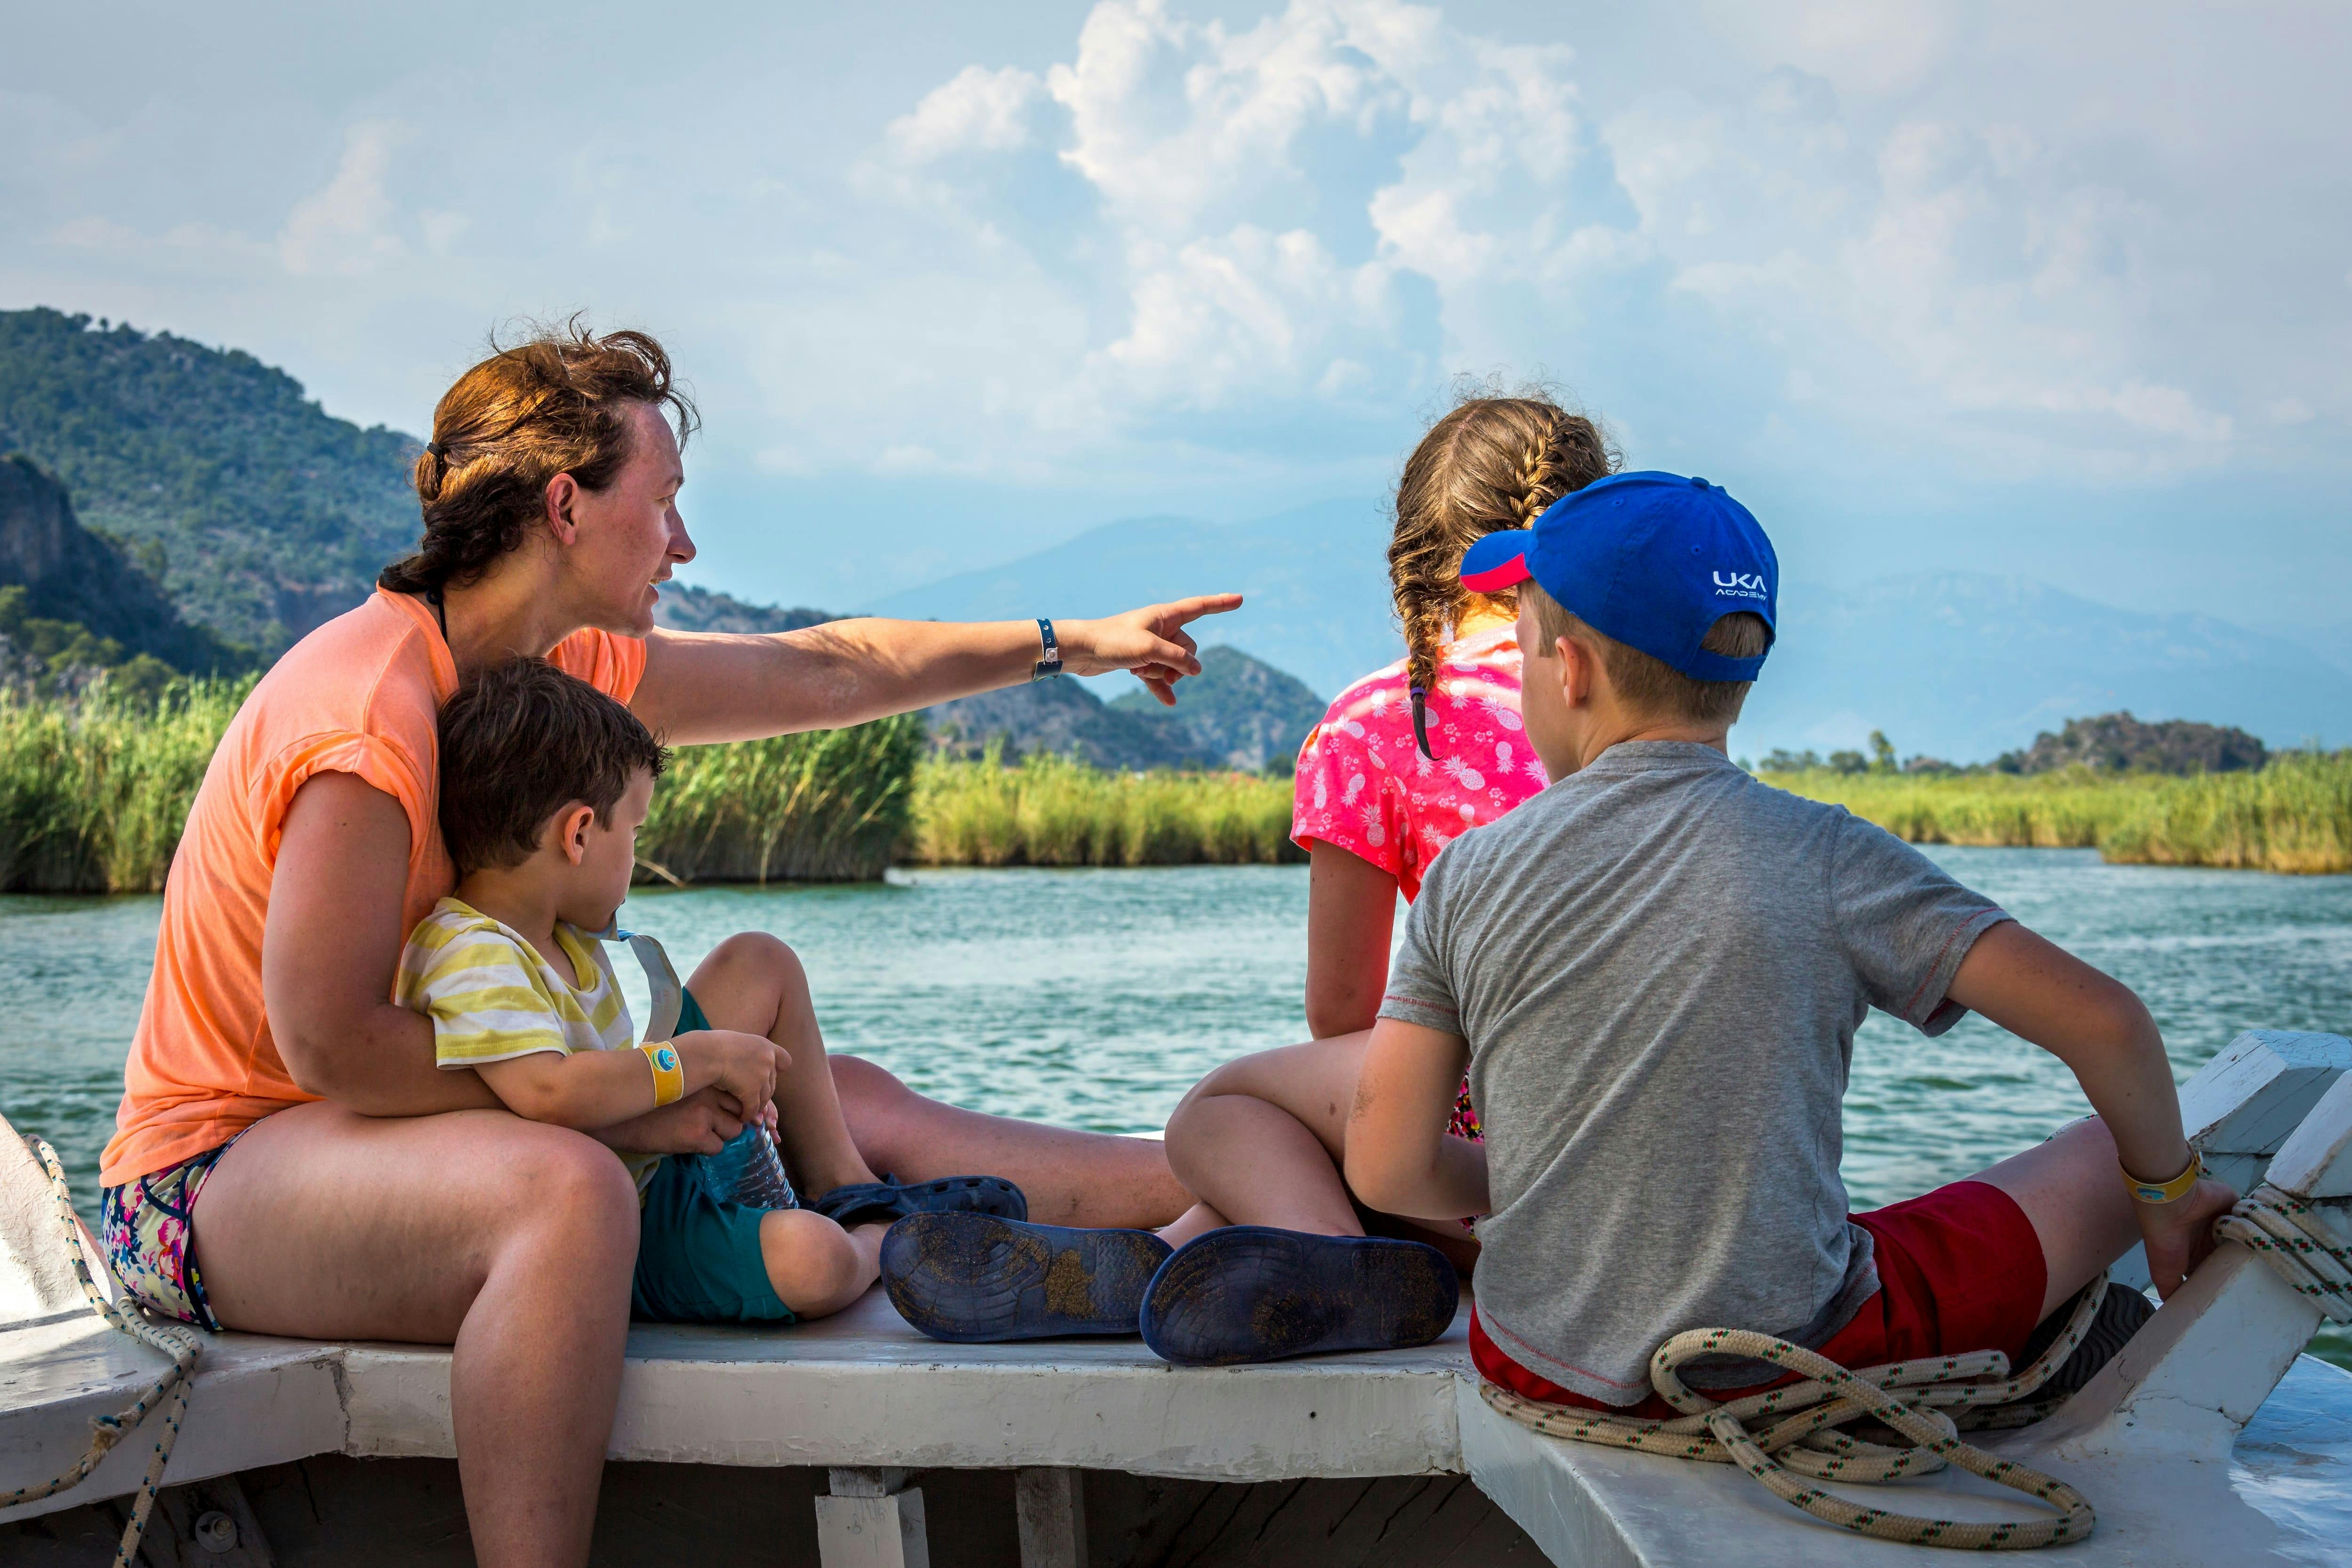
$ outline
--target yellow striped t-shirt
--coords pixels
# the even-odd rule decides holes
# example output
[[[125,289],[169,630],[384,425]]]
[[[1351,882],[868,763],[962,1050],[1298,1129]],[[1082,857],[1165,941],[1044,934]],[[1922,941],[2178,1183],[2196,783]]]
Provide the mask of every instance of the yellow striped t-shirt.
[[[553,934],[583,985],[572,986],[519,933],[454,897],[443,897],[411,935],[403,954],[395,988],[396,1002],[433,1018],[437,1066],[444,1069],[469,1068],[546,1051],[567,1055],[576,1051],[630,1048],[635,1043],[633,1022],[601,941],[559,921]],[[624,1155],[642,1189],[658,1161],[658,1155]]]

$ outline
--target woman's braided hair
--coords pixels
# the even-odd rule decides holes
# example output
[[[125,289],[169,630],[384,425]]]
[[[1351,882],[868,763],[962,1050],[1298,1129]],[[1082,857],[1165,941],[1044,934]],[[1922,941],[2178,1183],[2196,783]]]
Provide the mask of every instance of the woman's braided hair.
[[[413,476],[423,511],[423,536],[415,551],[380,572],[378,586],[395,592],[428,593],[477,581],[499,559],[519,547],[543,516],[545,489],[556,475],[569,473],[587,491],[609,486],[631,455],[632,412],[637,404],[670,411],[682,444],[698,423],[692,402],[674,380],[669,356],[651,335],[631,329],[593,335],[576,318],[560,327],[538,329],[523,341],[502,347],[462,374],[436,407],[432,439],[415,462]]]
[[[1461,559],[1472,543],[1492,532],[1529,527],[1553,501],[1617,470],[1620,456],[1597,422],[1537,392],[1498,397],[1481,391],[1465,397],[1433,426],[1407,460],[1399,486],[1389,559],[1393,595],[1408,651],[1407,673],[1423,752],[1429,753],[1422,715],[1427,695],[1436,690],[1440,653],[1449,632],[1481,606],[1516,614],[1516,593],[1473,594],[1460,583]]]

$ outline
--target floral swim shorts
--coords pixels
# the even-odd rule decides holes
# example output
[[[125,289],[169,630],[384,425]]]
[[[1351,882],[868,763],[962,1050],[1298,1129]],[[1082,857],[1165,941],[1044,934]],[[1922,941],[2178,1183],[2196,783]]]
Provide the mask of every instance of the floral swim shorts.
[[[214,1333],[221,1330],[209,1307],[192,1248],[190,1217],[201,1188],[220,1156],[236,1142],[235,1138],[170,1167],[101,1191],[100,1241],[107,1262],[128,1292],[153,1312]]]

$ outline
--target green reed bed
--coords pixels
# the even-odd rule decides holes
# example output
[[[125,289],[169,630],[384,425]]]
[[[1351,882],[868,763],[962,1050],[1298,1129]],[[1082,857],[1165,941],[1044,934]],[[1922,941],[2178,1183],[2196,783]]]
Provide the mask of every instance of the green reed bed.
[[[2108,862],[2221,867],[2300,873],[2352,872],[2352,752],[2282,754],[2259,772],[2218,774],[2189,779],[2095,773],[2081,768],[2032,776],[1990,774],[1934,778],[1893,774],[1842,774],[1822,770],[1765,776],[1769,782],[1809,798],[1838,803],[1913,842],[2023,847],[2095,847]]]
[[[919,716],[906,715],[845,729],[678,749],[657,789],[639,840],[640,881],[694,882],[856,881],[878,879],[910,825],[924,727]]]
[[[2352,872],[2352,750],[2330,754],[2297,753],[2277,756],[2260,772],[2222,774],[2174,781],[2125,818],[2101,846],[2107,859],[2147,863],[2208,866],[2309,874]]]
[[[175,685],[157,702],[115,701],[101,687],[71,704],[26,700],[0,695],[0,892],[153,892],[161,889],[192,800],[220,735],[253,682],[203,681]]]
[[[915,823],[906,859],[931,864],[1069,866],[1130,866],[1199,863],[1269,863],[1305,858],[1289,840],[1290,787],[1287,780],[1239,773],[1121,773],[1100,770],[1064,758],[1034,754],[1007,768],[992,755],[977,761],[927,761],[918,774]]]
[[[151,893],[161,889],[197,787],[215,745],[253,682],[247,680],[176,685],[157,704],[114,701],[101,689],[71,703],[0,696],[0,892]],[[868,880],[878,877],[908,831],[924,728],[919,716],[907,716],[850,729],[680,750],[656,793],[640,841],[641,882]]]
[[[1843,774],[1829,770],[1763,775],[1768,782],[1807,798],[1840,804],[1908,841],[1998,847],[2100,847],[2108,832],[2152,792],[2173,781],[2149,776],[2104,776],[2081,768],[2032,776],[1990,774],[1939,778],[1888,773]]]

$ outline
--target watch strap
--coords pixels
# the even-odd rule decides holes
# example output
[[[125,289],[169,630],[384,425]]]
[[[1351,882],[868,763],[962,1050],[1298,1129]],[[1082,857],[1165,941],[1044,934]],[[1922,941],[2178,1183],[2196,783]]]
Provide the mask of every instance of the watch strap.
[[[1038,618],[1036,622],[1041,639],[1041,656],[1034,667],[1031,678],[1032,683],[1061,675],[1064,668],[1053,623],[1049,619]]]

